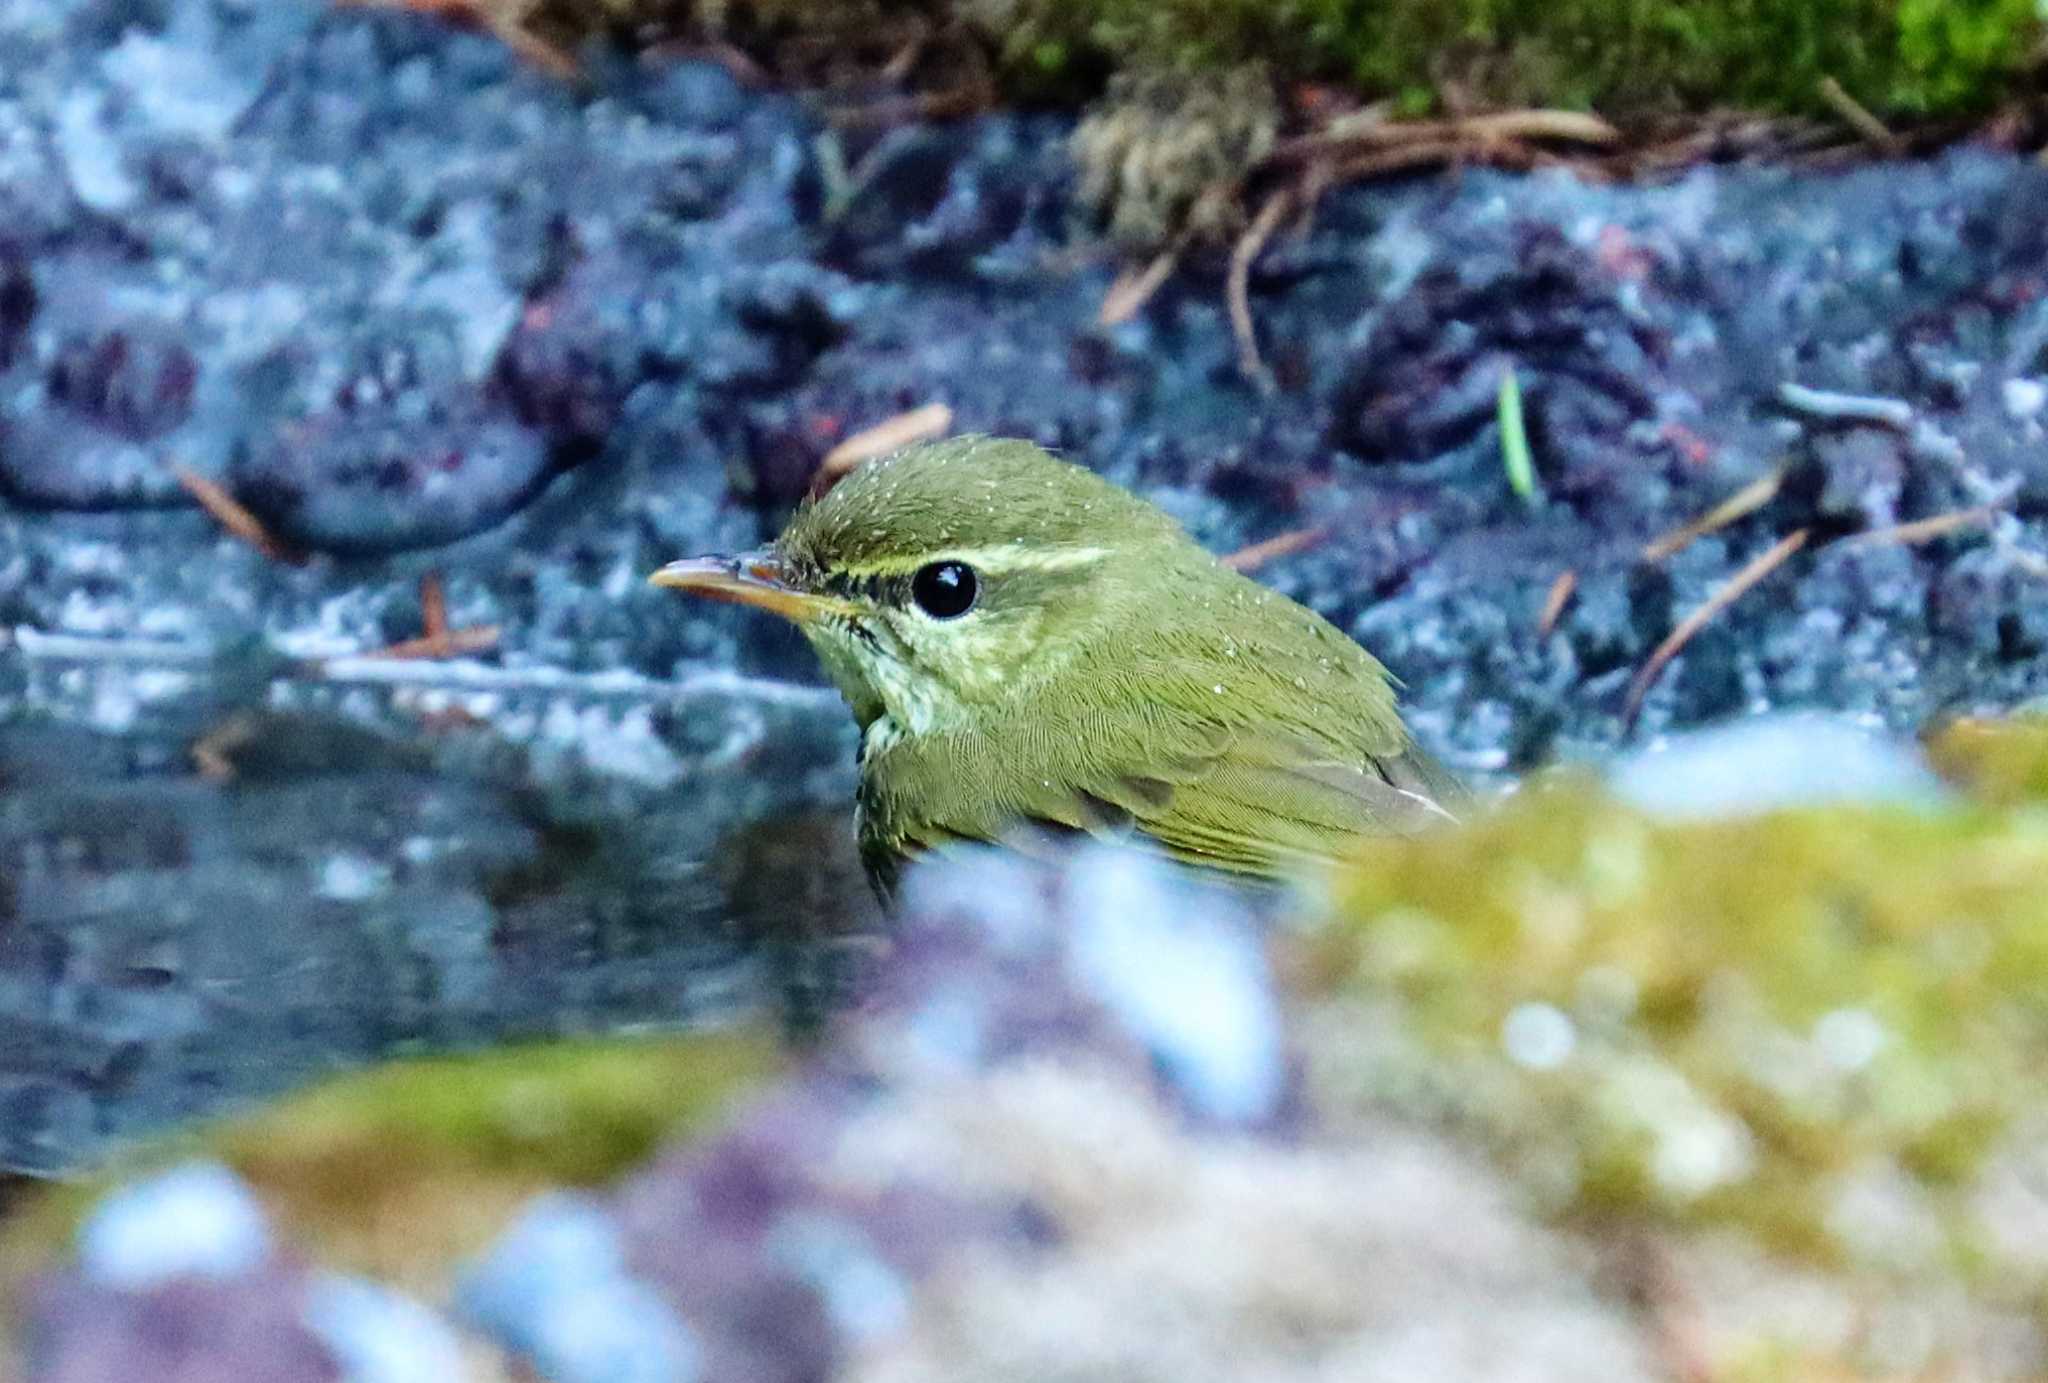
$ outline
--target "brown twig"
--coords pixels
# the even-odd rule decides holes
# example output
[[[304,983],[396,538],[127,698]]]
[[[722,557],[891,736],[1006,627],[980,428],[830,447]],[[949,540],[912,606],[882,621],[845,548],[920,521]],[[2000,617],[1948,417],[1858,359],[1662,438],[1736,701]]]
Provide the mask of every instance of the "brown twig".
[[[926,26],[919,22],[916,33],[882,66],[879,75],[882,81],[893,85],[904,81],[922,58],[927,50],[930,40],[930,32]]]
[[[1904,151],[1904,143],[1874,114],[1857,100],[1832,76],[1822,76],[1817,83],[1818,94],[1842,120],[1860,135],[1873,149],[1888,157],[1899,157]]]
[[[1570,111],[1524,110],[1473,116],[1454,120],[1387,121],[1374,119],[1348,122],[1340,126],[1285,141],[1268,153],[1264,166],[1298,164],[1335,155],[1408,146],[1449,146],[1470,147],[1524,143],[1567,143],[1609,148],[1621,143],[1619,130],[1598,117]]]
[[[1328,536],[1328,528],[1317,525],[1287,531],[1265,540],[1246,546],[1219,559],[1223,565],[1239,572],[1248,572],[1277,559],[1300,552],[1318,544]]]
[[[1560,572],[1550,587],[1541,611],[1537,625],[1537,634],[1540,639],[1546,639],[1552,634],[1575,592],[1578,581],[1577,570],[1568,568]]]
[[[1114,327],[1128,321],[1136,315],[1172,274],[1182,253],[1182,244],[1176,243],[1160,253],[1141,270],[1132,268],[1120,273],[1105,295],[1097,315],[1097,325],[1104,327]]]
[[[1651,655],[1628,689],[1623,712],[1624,727],[1633,728],[1646,694],[1670,661],[1714,618],[1796,553],[1810,538],[1810,530],[1803,527],[1786,536],[1742,568],[1680,623]]]
[[[1849,547],[1891,544],[1914,546],[1946,536],[1963,529],[1988,523],[1998,514],[1999,506],[1986,504],[1948,512],[1922,519],[1864,531],[1844,537],[1836,546]]]
[[[456,629],[449,626],[444,586],[438,573],[430,571],[421,577],[420,588],[422,635],[358,655],[363,658],[386,660],[440,660],[488,650],[498,643],[501,631],[497,625],[474,626]]]
[[[897,415],[846,438],[830,450],[820,463],[812,488],[827,489],[848,472],[864,462],[889,454],[913,443],[943,436],[951,428],[954,415],[950,406],[942,402],[935,402]]]
[[[488,650],[498,643],[501,632],[498,625],[484,625],[444,631],[400,642],[354,656],[366,659],[391,660],[439,660]]]
[[[1293,206],[1295,193],[1292,187],[1282,187],[1268,198],[1232,250],[1226,286],[1227,308],[1237,345],[1240,373],[1263,392],[1271,392],[1275,384],[1261,357],[1249,300],[1250,273],[1254,263]]]
[[[268,558],[290,565],[302,565],[308,560],[307,555],[277,538],[256,516],[216,482],[184,465],[173,462],[170,469],[182,487],[229,533],[247,543]]]
[[[1775,497],[1782,483],[1782,473],[1773,471],[1746,485],[1702,515],[1664,534],[1645,546],[1640,555],[1645,562],[1658,562],[1672,556],[1698,539],[1754,512]]]
[[[420,595],[422,611],[422,627],[426,638],[445,637],[449,630],[447,616],[445,590],[438,573],[430,571],[422,576],[420,583]]]

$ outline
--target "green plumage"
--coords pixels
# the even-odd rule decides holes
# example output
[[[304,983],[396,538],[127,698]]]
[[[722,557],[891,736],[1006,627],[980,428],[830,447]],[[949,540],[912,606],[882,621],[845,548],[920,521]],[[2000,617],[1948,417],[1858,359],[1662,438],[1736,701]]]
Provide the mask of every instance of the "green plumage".
[[[1219,564],[1158,508],[1025,442],[968,437],[912,449],[861,468],[798,514],[770,554],[793,589],[832,597],[833,610],[801,624],[863,726],[859,820],[863,858],[886,894],[903,859],[952,840],[996,841],[1031,823],[1105,835],[1135,834],[1183,861],[1254,876],[1284,876],[1339,855],[1357,835],[1413,832],[1447,816],[1461,789],[1414,744],[1399,719],[1390,678],[1376,660],[1322,617]],[[967,615],[935,620],[917,606],[913,575],[937,561],[962,561],[975,569],[980,595]]]

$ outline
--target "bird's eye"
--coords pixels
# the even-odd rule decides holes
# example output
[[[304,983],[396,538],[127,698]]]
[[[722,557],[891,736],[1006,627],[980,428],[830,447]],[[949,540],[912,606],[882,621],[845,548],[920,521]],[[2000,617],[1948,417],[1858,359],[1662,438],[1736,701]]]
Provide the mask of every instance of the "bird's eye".
[[[919,608],[934,619],[949,620],[965,614],[973,607],[978,595],[979,581],[972,567],[957,561],[943,561],[926,564],[912,577],[911,594]]]

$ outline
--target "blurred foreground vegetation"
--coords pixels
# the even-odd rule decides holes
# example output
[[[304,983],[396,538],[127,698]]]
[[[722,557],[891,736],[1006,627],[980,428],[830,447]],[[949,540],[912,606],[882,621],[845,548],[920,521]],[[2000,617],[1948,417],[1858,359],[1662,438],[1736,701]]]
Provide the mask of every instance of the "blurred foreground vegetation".
[[[1852,804],[1698,820],[1657,818],[1573,777],[1531,783],[1483,819],[1420,840],[1369,841],[1281,946],[1321,1139],[1405,1120],[1484,1149],[1522,1199],[1613,1264],[1647,1241],[1699,1281],[1701,1254],[1733,1255],[1741,1286],[1703,1344],[1721,1378],[1857,1377],[1880,1365],[1869,1339],[1811,1331],[1767,1310],[1781,1280],[1859,1320],[1927,1308],[1913,1349],[1932,1376],[1978,1376],[1984,1342],[2013,1321],[2048,1342],[2048,1138],[2048,754],[2048,718],[1958,722],[1929,739],[1928,756],[1956,791],[1948,802]],[[33,1198],[0,1229],[0,1302],[29,1274],[65,1257],[79,1218],[114,1181],[201,1154],[246,1177],[302,1252],[440,1299],[457,1267],[490,1242],[528,1197],[551,1186],[607,1184],[643,1165],[664,1141],[707,1128],[791,1063],[765,1032],[566,1044],[411,1062],[343,1078],[260,1111],[150,1144],[88,1180]]]

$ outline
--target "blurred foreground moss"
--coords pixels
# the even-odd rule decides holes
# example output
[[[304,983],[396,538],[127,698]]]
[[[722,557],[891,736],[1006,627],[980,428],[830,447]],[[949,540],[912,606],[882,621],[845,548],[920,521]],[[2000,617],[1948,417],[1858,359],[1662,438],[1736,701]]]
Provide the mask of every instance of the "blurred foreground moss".
[[[2031,713],[2006,720],[1966,718],[1953,721],[1929,737],[1926,747],[1931,760],[1942,775],[1982,800],[2008,806],[2028,802],[2048,802],[2048,713]]]
[[[80,1219],[110,1185],[149,1170],[200,1157],[221,1160],[249,1181],[293,1244],[336,1267],[435,1292],[454,1263],[482,1248],[529,1196],[548,1187],[605,1183],[640,1165],[669,1137],[706,1123],[779,1068],[778,1044],[762,1035],[710,1034],[641,1041],[568,1042],[398,1063],[337,1079],[249,1114],[145,1145],[88,1180],[56,1188],[28,1204],[0,1234],[0,1303],[10,1297],[8,1277],[62,1260]]]
[[[1986,1157],[2048,1108],[2048,814],[1969,805],[1929,813],[1882,806],[1785,811],[1754,818],[1682,823],[1650,819],[1582,784],[1526,791],[1490,818],[1421,841],[1367,843],[1335,884],[1333,922],[1310,939],[1307,970],[1320,993],[1317,1079],[1340,1099],[1403,1102],[1481,1133],[1534,1193],[1561,1214],[1744,1230],[1763,1248],[1834,1266],[1927,1269],[1987,1282],[2001,1272],[1971,1194]],[[2048,1284],[2013,1276],[2000,1289],[2039,1294]],[[1875,1194],[1891,1216],[1862,1214]],[[1916,1225],[1915,1235],[1870,1227]]]

